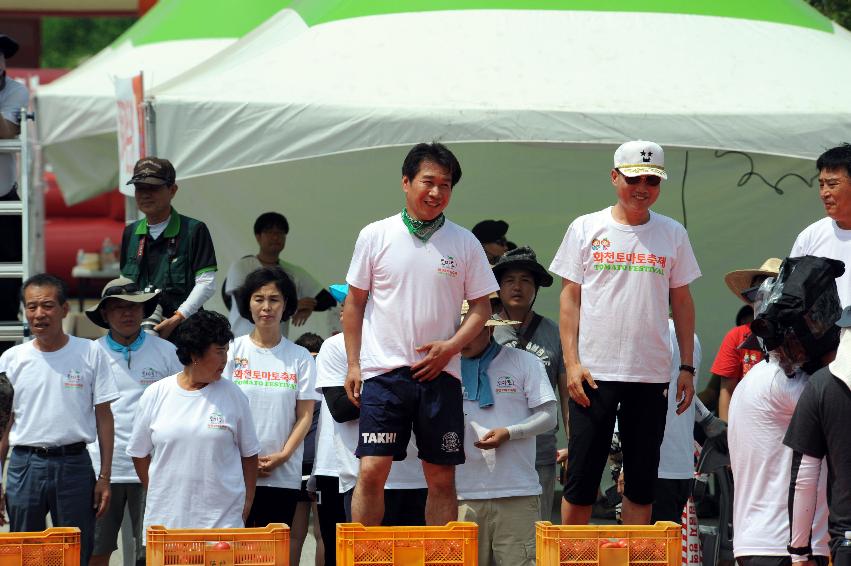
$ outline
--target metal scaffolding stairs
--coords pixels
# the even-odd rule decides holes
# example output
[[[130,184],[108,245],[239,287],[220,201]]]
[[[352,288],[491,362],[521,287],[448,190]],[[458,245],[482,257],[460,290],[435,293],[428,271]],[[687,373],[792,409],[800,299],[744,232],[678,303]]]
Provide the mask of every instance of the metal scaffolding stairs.
[[[0,153],[15,154],[20,156],[18,169],[19,173],[18,190],[20,201],[10,201],[0,202],[0,217],[17,216],[21,217],[22,238],[21,263],[0,262],[0,278],[21,279],[22,281],[31,276],[33,231],[31,209],[33,202],[31,175],[32,160],[28,129],[28,121],[34,121],[34,114],[22,108],[21,113],[21,129],[19,139],[0,139]],[[27,336],[28,332],[25,322],[18,320],[0,321],[0,341],[21,341]],[[14,298],[0,296],[0,300],[9,300]]]

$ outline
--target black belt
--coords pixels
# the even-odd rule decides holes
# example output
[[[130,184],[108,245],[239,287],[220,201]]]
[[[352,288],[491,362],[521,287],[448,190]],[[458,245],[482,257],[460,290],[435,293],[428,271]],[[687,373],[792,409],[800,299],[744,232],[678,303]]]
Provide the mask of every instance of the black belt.
[[[34,453],[41,456],[54,456],[77,455],[83,453],[86,449],[86,442],[79,442],[77,443],[54,447],[43,447],[16,445],[13,450],[18,450],[23,452]]]

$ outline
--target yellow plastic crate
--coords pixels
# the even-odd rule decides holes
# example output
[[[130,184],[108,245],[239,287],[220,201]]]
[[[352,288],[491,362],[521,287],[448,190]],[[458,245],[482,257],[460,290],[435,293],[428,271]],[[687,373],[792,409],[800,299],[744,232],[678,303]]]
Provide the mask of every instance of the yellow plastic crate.
[[[540,521],[536,523],[536,552],[537,566],[682,566],[682,538],[681,525],[671,522],[658,522],[654,525],[629,526],[623,525],[590,525],[584,526],[564,525],[554,526],[550,522]]]
[[[271,524],[264,528],[224,529],[167,529],[161,526],[149,526],[146,535],[146,566],[182,566],[186,565],[221,566],[288,566],[290,542],[289,537],[289,527],[283,524]]]
[[[40,532],[30,532],[0,533],[0,566],[80,566],[80,530],[75,527],[53,527]]]
[[[366,527],[358,523],[338,524],[336,531],[337,557],[337,566],[478,566],[478,525],[470,522],[449,522],[445,526],[415,527]]]

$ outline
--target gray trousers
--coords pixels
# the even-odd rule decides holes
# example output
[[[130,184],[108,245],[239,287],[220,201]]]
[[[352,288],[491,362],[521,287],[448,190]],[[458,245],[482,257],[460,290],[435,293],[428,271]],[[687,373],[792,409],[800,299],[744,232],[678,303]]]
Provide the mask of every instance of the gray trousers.
[[[540,520],[546,521],[550,521],[552,512],[555,492],[555,478],[557,465],[554,463],[548,465],[536,466],[536,470],[538,474],[540,484],[542,488],[542,493],[540,497]]]

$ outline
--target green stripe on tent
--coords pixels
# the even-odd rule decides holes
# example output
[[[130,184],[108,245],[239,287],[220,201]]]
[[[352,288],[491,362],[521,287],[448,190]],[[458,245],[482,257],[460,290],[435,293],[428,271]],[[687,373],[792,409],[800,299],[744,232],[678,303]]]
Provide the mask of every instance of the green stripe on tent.
[[[829,32],[833,30],[831,21],[801,0],[693,0],[686,2],[682,0],[296,0],[292,6],[310,26],[344,19],[385,14],[449,10],[506,9],[529,10],[561,10],[660,13],[714,16],[763,21],[794,25]]]
[[[141,45],[173,40],[195,39],[240,38],[289,4],[289,0],[160,0],[154,7],[115,41],[114,46],[128,40],[135,45]]]

